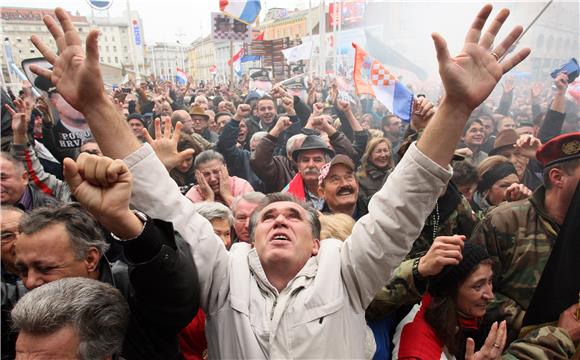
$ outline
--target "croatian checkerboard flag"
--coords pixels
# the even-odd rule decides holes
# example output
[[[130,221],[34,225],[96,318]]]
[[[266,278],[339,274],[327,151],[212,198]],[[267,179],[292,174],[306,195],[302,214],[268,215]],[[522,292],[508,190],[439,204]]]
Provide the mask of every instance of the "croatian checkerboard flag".
[[[176,83],[179,85],[186,85],[187,83],[187,74],[183,69],[177,68],[176,69]]]
[[[410,121],[412,115],[413,101],[413,94],[392,74],[379,62],[375,59],[371,57],[357,44],[353,43],[355,50],[355,60],[353,77],[357,95],[366,94],[372,95],[385,106],[394,114],[406,122]]]
[[[220,11],[245,23],[250,24],[254,22],[258,16],[261,9],[261,5],[260,0],[220,0],[219,3],[220,7]]]

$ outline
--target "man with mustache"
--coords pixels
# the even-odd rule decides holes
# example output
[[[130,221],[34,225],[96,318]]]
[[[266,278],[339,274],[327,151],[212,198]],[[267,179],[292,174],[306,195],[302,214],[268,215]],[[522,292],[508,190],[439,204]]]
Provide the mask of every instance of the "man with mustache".
[[[334,151],[330,149],[320,136],[316,135],[307,135],[301,147],[292,153],[292,157],[296,164],[298,172],[283,191],[287,191],[299,199],[311,205],[318,210],[322,210],[324,200],[320,195],[318,191],[318,182],[320,174],[320,170],[330,159],[334,155]]]
[[[355,167],[351,159],[344,155],[338,154],[331,161],[322,167],[319,178],[319,194],[324,200],[324,204],[322,210],[323,213],[343,213],[353,217],[353,219],[357,220],[368,213],[367,205],[359,197],[359,186],[354,173]]]

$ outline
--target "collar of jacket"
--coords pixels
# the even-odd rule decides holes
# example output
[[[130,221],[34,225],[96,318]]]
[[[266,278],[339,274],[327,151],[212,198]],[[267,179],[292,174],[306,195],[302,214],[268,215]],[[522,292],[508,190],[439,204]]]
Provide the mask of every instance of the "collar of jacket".
[[[354,213],[350,216],[356,221],[368,213],[368,208],[366,203],[359,193],[355,207]],[[324,214],[332,214],[336,213],[332,211],[325,200],[322,207],[321,212]]]
[[[540,216],[546,226],[547,230],[553,234],[551,235],[557,236],[560,228],[558,224],[554,219],[548,212],[545,207],[545,192],[546,190],[544,185],[539,186],[533,194],[529,199],[532,204]]]
[[[254,276],[259,287],[264,291],[272,293],[277,296],[280,294],[277,290],[268,280],[258,256],[255,247],[248,254],[248,262],[250,269]],[[315,277],[318,269],[318,259],[312,255],[303,267],[287,285],[283,292],[289,291],[293,291],[298,288],[303,286],[307,280]]]

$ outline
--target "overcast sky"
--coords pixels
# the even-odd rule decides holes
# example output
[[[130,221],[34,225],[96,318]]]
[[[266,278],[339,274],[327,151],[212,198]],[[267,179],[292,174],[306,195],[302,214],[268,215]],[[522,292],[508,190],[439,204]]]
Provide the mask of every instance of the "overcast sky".
[[[208,35],[210,31],[210,13],[219,11],[219,0],[130,0],[131,10],[137,10],[144,23],[145,38],[146,43],[159,42],[174,42],[181,37],[184,43],[189,43],[201,35]],[[1,0],[1,6],[45,8],[53,8],[59,6],[74,13],[78,10],[81,15],[91,17],[91,9],[86,0]],[[307,8],[310,0],[262,0],[262,9],[274,7],[297,8]],[[112,17],[121,15],[127,8],[127,0],[114,0],[108,12]],[[107,16],[107,11],[95,11],[94,16]],[[319,0],[311,0],[312,6],[319,4]],[[266,11],[262,11],[262,18]]]

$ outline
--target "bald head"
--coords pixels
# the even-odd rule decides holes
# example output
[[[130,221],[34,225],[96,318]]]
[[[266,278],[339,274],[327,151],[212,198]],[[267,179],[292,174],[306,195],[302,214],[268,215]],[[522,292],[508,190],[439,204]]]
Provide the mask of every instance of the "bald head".
[[[182,132],[189,134],[193,133],[192,120],[190,115],[187,111],[183,110],[177,110],[172,113],[171,120],[174,128],[178,121],[182,123],[183,127],[182,128]]]

